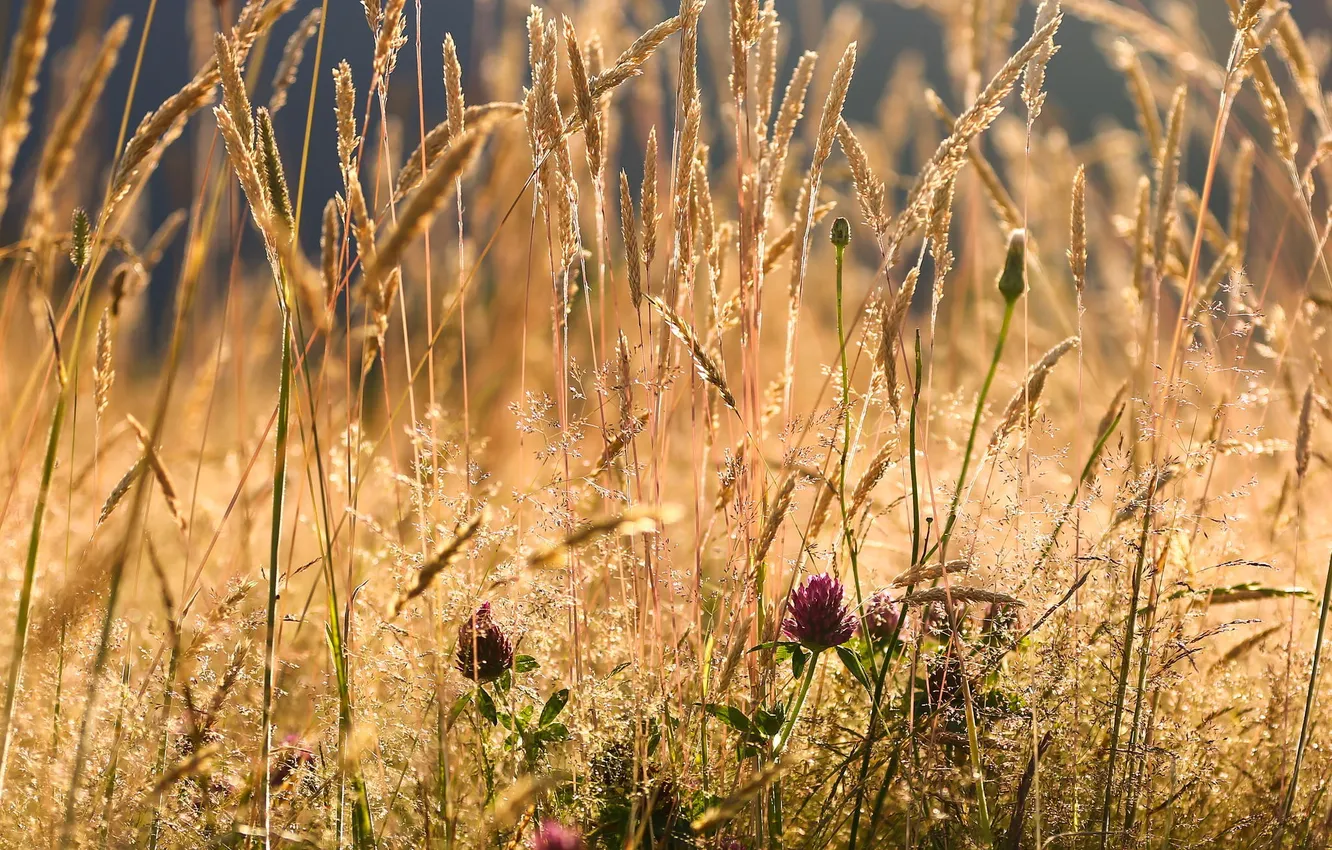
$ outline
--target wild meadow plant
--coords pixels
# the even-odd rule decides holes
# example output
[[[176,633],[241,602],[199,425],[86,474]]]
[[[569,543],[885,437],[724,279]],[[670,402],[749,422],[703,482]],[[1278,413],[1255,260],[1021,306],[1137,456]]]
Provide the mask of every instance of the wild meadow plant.
[[[429,32],[420,0],[365,0],[364,67],[332,54],[329,0],[185,0],[194,74],[139,120],[166,4],[144,0],[115,22],[93,0],[22,0],[7,35],[0,89],[0,273],[4,273],[0,533],[5,688],[0,719],[0,846],[179,848],[889,848],[1326,847],[1332,838],[1325,641],[1332,571],[1320,510],[1332,382],[1322,362],[1332,291],[1326,256],[1332,120],[1323,86],[1332,54],[1312,3],[946,0],[899,5],[937,28],[943,55],[885,54],[869,24],[882,2],[475,2],[472,35]],[[1079,130],[1065,110],[1095,68],[1117,75],[1129,113]],[[54,16],[80,21],[72,47],[48,56]],[[186,207],[164,215],[149,202],[164,184]],[[442,81],[423,75],[422,52],[439,50]],[[330,186],[310,163],[324,153],[338,165]]]

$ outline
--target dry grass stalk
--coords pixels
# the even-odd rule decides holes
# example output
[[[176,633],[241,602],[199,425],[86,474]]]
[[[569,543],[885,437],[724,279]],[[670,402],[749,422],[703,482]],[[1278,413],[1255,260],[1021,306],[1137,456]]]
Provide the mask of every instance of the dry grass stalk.
[[[994,210],[1006,230],[1010,231],[1023,227],[1024,216],[979,145],[970,145],[967,150],[967,157],[978,176]],[[947,126],[951,133],[955,128],[956,118],[933,89],[926,89],[925,94],[927,103],[935,113]]]
[[[806,95],[815,69],[817,54],[807,51],[799,59],[787,85],[770,138],[764,147],[761,168],[764,188],[763,201],[765,207],[771,203],[783,176],[792,138],[803,113]]]
[[[100,420],[109,403],[109,396],[115,377],[115,373],[112,358],[112,334],[109,310],[104,310],[98,324],[96,340],[96,351],[93,369],[94,387],[94,408],[96,417]]]
[[[1057,49],[1052,40],[1044,42],[1027,63],[1023,76],[1022,98],[1027,109],[1029,126],[1039,117],[1045,100],[1044,83],[1047,64]],[[1037,9],[1035,24],[1037,30],[1050,23],[1059,13],[1060,7],[1059,0],[1041,0]]]
[[[1286,163],[1293,164],[1298,146],[1291,123],[1289,112],[1285,101],[1267,63],[1261,53],[1257,53],[1248,61],[1248,70],[1259,96],[1265,119],[1272,134],[1274,147],[1279,157]]]
[[[127,415],[126,420],[136,435],[145,459],[164,498],[170,514],[183,535],[189,529],[186,516],[179,493],[169,472],[156,449],[152,444],[152,438],[148,430],[131,415]]]
[[[878,450],[855,487],[848,511],[848,517],[853,520],[868,500],[870,495],[880,482],[887,471],[896,464],[901,455],[896,440],[889,440]]]
[[[1153,233],[1154,254],[1159,265],[1163,263],[1166,256],[1167,241],[1174,223],[1176,190],[1178,183],[1181,153],[1184,130],[1184,116],[1188,91],[1186,86],[1182,85],[1176,89],[1168,117],[1166,134],[1156,160],[1156,193]]]
[[[1303,396],[1298,422],[1297,437],[1295,447],[1296,478],[1302,483],[1307,473],[1311,455],[1311,449],[1313,425],[1312,415],[1314,388],[1314,384],[1311,380]]]
[[[651,270],[658,243],[657,227],[659,218],[657,207],[658,180],[657,173],[658,146],[655,126],[650,128],[645,152],[643,174],[640,197],[642,221],[642,247],[644,267],[644,281],[649,287],[651,280]]]
[[[673,506],[667,505],[659,507],[632,507],[616,515],[592,520],[553,545],[530,555],[527,560],[527,565],[532,568],[554,568],[563,564],[569,552],[602,536],[612,533],[623,536],[658,533],[663,526],[674,521],[681,513]]]
[[[342,220],[336,201],[331,198],[325,206],[321,228],[321,273],[324,289],[324,297],[326,302],[338,286],[340,279],[341,224]]]
[[[626,274],[632,306],[636,310],[640,308],[643,295],[642,280],[641,254],[638,242],[638,228],[627,176],[623,170],[620,173],[620,210],[622,238],[625,250]]]
[[[778,265],[783,257],[790,251],[794,244],[797,231],[797,222],[793,222],[767,244],[764,255],[763,270],[765,275],[773,271]],[[829,202],[816,207],[813,212],[813,221],[816,225],[837,207],[836,202]]]
[[[422,174],[423,151],[426,172],[430,169],[448,148],[452,138],[457,137],[452,128],[453,119],[447,119],[428,131],[421,144],[405,159],[396,179],[394,201],[399,200],[418,185]],[[512,102],[494,102],[464,108],[460,122],[468,128],[483,126],[493,128],[510,119],[522,115],[523,104]]]
[[[446,121],[445,126],[450,137],[457,138],[464,132],[466,125],[465,121],[466,111],[465,100],[462,85],[462,71],[452,33],[447,33],[443,45],[443,70],[446,98]],[[419,154],[415,159],[420,160]]]
[[[1078,346],[1078,337],[1071,337],[1062,341],[1046,352],[1038,362],[1031,367],[1022,387],[1010,398],[1003,415],[990,441],[987,452],[993,452],[1007,436],[1025,420],[1032,416],[1043,392],[1049,373],[1063,356]]]
[[[864,149],[847,123],[843,119],[839,124],[839,141],[846,155],[851,171],[861,213],[865,223],[875,233],[876,237],[882,237],[888,226],[888,220],[885,207],[885,185],[874,173]]]
[[[128,493],[130,489],[138,479],[144,460],[142,456],[137,458],[134,462],[113,487],[102,506],[95,524],[94,528],[99,527],[106,522]]]
[[[890,404],[895,416],[901,416],[901,395],[900,386],[897,376],[897,357],[894,349],[899,339],[914,296],[919,275],[919,267],[913,267],[908,273],[886,309],[882,313],[882,317],[879,356],[879,365],[883,372],[889,395]]]
[[[592,95],[599,98],[641,73],[642,67],[666,38],[679,31],[682,25],[682,17],[676,16],[659,23],[640,35],[616,60],[609,68],[594,77],[591,82]]]
[[[1126,77],[1139,124],[1144,134],[1147,147],[1154,154],[1162,149],[1162,128],[1159,114],[1153,97],[1151,84],[1137,52],[1126,39],[1117,39],[1114,46],[1114,58],[1116,66]]]
[[[1131,281],[1133,293],[1139,304],[1147,300],[1147,271],[1152,262],[1152,249],[1150,223],[1151,209],[1151,186],[1149,178],[1143,176],[1138,181],[1134,239],[1134,252]]]
[[[764,523],[756,540],[752,558],[753,563],[758,564],[764,561],[774,542],[778,531],[790,508],[791,500],[796,486],[800,479],[804,477],[802,473],[793,470],[787,474],[775,494],[765,514]]]
[[[566,51],[575,98],[576,113],[581,123],[590,173],[598,180],[602,172],[603,142],[600,132],[601,124],[598,115],[597,102],[593,94],[579,41],[572,21],[566,15],[563,19],[563,31]]]
[[[404,13],[407,0],[386,0],[378,20],[378,28],[373,63],[374,77],[381,92],[386,93],[388,82],[394,69],[398,52],[406,42],[406,17]]]

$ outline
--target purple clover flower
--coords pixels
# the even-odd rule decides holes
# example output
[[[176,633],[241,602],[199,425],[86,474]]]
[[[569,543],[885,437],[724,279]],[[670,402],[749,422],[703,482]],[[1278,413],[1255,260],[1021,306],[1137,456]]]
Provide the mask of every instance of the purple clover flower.
[[[513,666],[514,654],[510,640],[493,620],[489,601],[482,604],[475,614],[465,622],[459,631],[456,662],[459,670],[465,677],[479,683],[488,683],[498,678]]]
[[[585,844],[579,831],[550,819],[545,819],[541,824],[537,831],[533,845],[533,850],[583,850]]]
[[[855,630],[857,619],[844,601],[844,586],[834,575],[825,573],[808,577],[791,592],[782,629],[786,635],[812,650],[820,650],[841,645],[850,639]]]
[[[886,642],[899,632],[903,611],[901,604],[893,600],[888,589],[884,588],[878,591],[865,601],[863,619],[865,635],[874,643]]]

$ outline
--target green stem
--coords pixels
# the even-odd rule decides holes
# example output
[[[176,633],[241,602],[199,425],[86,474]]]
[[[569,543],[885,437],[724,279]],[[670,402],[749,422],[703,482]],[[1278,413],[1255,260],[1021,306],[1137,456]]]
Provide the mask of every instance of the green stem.
[[[1290,782],[1282,808],[1282,816],[1279,824],[1276,844],[1279,845],[1294,803],[1302,761],[1308,737],[1315,697],[1318,675],[1329,608],[1329,601],[1332,597],[1332,556],[1330,558],[1321,605],[1315,645],[1300,734],[1298,741]]]

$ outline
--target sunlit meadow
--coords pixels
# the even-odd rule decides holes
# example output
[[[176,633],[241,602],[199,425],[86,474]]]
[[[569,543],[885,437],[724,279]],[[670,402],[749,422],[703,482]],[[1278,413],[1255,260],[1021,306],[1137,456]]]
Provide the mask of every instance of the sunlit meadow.
[[[0,613],[0,845],[5,847],[332,848],[1320,848],[1332,842],[1331,682],[1322,654],[1332,581],[1327,525],[1332,378],[1321,364],[1332,303],[1328,260],[1332,111],[1322,87],[1332,54],[1322,0],[900,0],[886,20],[911,20],[939,45],[888,51],[869,24],[890,2],[476,0],[142,0],[108,6],[94,0],[16,0],[0,5],[4,47],[0,97]],[[167,10],[185,9],[191,70],[175,78],[157,62]],[[468,25],[452,35],[425,24],[441,3]],[[55,51],[55,18],[74,35]]]

